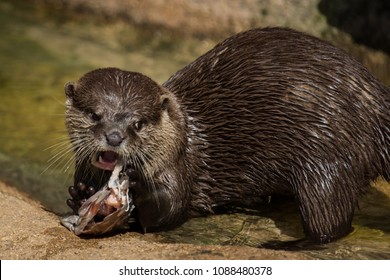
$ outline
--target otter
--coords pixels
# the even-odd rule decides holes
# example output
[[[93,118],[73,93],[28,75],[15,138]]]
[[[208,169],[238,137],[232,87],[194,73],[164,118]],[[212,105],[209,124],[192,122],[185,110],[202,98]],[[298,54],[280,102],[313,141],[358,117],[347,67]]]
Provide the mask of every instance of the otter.
[[[359,197],[369,190],[370,182],[380,176],[390,181],[390,89],[376,79],[366,68],[342,50],[320,39],[290,29],[280,28],[265,28],[245,31],[227,39],[176,73],[161,85],[142,74],[113,68],[98,69],[86,74],[76,83],[71,82],[66,85],[66,124],[76,155],[75,185],[70,187],[68,205],[76,212],[81,201],[99,189],[108,178],[119,158],[128,164],[127,170],[133,180],[130,187],[135,207],[134,215],[145,232],[174,228],[192,217],[213,214],[220,208],[238,205],[245,207],[259,206],[269,196],[277,194],[290,194],[296,199],[306,239],[318,244],[331,242],[350,233],[352,220]]]

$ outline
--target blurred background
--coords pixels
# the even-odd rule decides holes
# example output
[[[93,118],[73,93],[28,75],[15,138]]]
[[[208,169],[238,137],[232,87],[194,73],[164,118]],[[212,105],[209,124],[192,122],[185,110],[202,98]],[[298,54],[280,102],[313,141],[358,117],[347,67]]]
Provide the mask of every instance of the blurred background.
[[[63,85],[68,81],[75,81],[84,73],[96,68],[110,66],[141,72],[160,82],[164,81],[182,67],[213,47],[219,41],[235,33],[254,27],[281,26],[293,28],[327,40],[345,50],[368,67],[370,71],[386,84],[390,85],[390,0],[351,0],[347,1],[331,0],[112,0],[0,0],[0,180],[12,185],[38,199],[50,210],[59,213],[68,211],[66,206],[67,188],[72,182],[73,163],[64,125],[64,100]],[[390,208],[389,199],[383,198],[382,212],[378,217],[383,217]],[[383,187],[388,197],[390,187]],[[377,196],[372,203],[378,204]]]

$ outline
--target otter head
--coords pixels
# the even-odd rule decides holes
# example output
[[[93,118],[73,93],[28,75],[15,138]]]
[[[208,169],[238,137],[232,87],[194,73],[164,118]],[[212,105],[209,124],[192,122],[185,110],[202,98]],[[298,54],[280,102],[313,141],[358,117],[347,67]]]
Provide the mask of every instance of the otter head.
[[[139,73],[123,71],[115,68],[97,69],[86,74],[76,83],[70,82],[65,85],[66,101],[66,125],[76,156],[76,162],[90,162],[96,167],[106,170],[112,170],[119,159],[137,166],[147,165],[147,171],[153,173],[170,162],[174,162],[171,158],[179,155],[184,146],[185,133],[181,132],[185,125],[185,121],[178,104],[173,94],[149,78]]]

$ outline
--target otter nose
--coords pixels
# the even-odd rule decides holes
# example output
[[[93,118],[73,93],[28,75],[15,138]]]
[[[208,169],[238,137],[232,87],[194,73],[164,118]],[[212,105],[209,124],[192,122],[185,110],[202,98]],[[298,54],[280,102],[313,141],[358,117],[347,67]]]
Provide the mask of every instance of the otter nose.
[[[114,130],[116,131],[112,131],[105,134],[106,140],[109,145],[114,146],[119,146],[122,142],[124,138],[122,134],[122,133],[118,132],[120,131]]]

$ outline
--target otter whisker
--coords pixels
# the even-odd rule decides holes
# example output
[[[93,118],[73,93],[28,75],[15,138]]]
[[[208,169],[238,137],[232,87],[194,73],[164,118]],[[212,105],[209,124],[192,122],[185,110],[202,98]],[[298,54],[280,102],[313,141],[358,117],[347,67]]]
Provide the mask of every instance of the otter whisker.
[[[58,167],[64,163],[65,158],[66,160],[64,167],[65,166],[67,166],[68,167],[63,169],[64,172],[70,167],[66,165],[73,159],[73,153],[72,155],[73,150],[70,148],[67,147],[59,151],[48,160],[49,164],[46,168],[42,173],[46,172],[48,169],[53,168],[57,169]],[[65,156],[69,155],[70,156],[69,159],[66,159],[67,157]]]
[[[64,141],[60,143],[59,143],[48,148],[51,152],[53,155],[48,159],[48,163],[49,162],[54,158],[61,154],[62,153],[67,150],[74,150],[68,141]]]
[[[67,140],[57,144],[50,147],[53,153],[47,161],[49,163],[45,169],[40,173],[43,174],[52,168],[56,169],[63,164],[64,160],[67,159],[62,171],[65,172],[69,169],[69,166],[66,166],[69,161],[74,157],[72,148],[69,144]],[[69,159],[66,158],[69,156]]]

